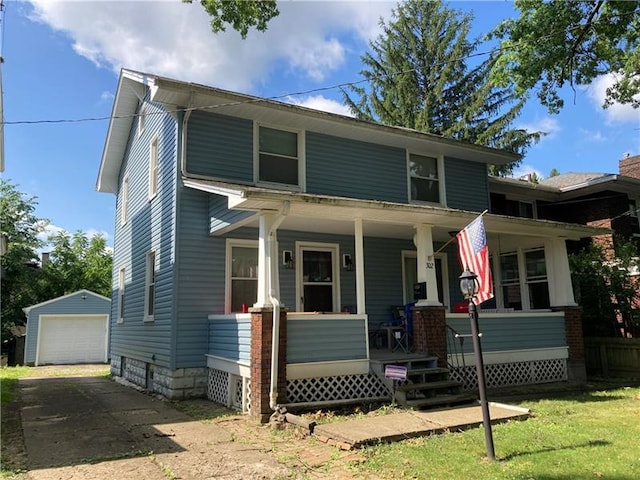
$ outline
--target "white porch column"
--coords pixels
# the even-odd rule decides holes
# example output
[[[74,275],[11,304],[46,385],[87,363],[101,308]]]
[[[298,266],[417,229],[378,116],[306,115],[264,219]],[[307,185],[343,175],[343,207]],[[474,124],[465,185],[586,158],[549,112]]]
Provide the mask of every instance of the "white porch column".
[[[357,314],[366,314],[365,299],[365,288],[364,265],[363,225],[363,222],[361,218],[356,218],[354,222],[355,263],[356,277],[356,294]]]
[[[270,282],[271,270],[273,255],[275,254],[277,259],[277,250],[274,254],[274,242],[269,237],[269,233],[276,224],[277,214],[269,212],[261,212],[259,219],[259,233],[258,256],[258,274],[257,301],[253,306],[257,308],[272,307],[269,294],[271,286]]]
[[[550,307],[567,306],[577,306],[574,298],[571,278],[565,240],[561,238],[551,238],[546,240],[544,245],[545,255],[545,260],[549,290],[550,302]]]
[[[427,298],[419,300],[416,304],[418,306],[438,306],[442,305],[438,299],[438,288],[436,275],[434,254],[432,232],[432,225],[420,224],[414,227],[416,231],[414,240],[417,250],[417,278],[418,282],[426,282],[426,290]]]

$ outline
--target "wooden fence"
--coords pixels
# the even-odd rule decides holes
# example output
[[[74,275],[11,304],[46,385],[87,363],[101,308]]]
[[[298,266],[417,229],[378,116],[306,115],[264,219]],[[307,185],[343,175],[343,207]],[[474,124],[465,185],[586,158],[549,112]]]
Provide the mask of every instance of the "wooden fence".
[[[636,338],[632,339],[597,337],[587,337],[585,340],[585,359],[587,374],[608,377],[640,378],[640,339]]]

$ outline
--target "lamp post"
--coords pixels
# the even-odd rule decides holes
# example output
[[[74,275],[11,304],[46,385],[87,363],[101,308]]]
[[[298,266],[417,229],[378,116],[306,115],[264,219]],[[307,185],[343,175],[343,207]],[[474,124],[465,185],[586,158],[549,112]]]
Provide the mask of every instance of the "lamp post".
[[[485,440],[487,451],[487,457],[491,460],[495,460],[495,454],[492,433],[492,429],[489,408],[486,393],[486,385],[480,337],[481,335],[478,330],[478,317],[477,308],[473,300],[477,294],[479,285],[477,279],[477,275],[469,270],[467,267],[460,277],[460,287],[465,299],[469,300],[468,309],[471,328],[471,334],[473,342],[480,401],[482,411]]]

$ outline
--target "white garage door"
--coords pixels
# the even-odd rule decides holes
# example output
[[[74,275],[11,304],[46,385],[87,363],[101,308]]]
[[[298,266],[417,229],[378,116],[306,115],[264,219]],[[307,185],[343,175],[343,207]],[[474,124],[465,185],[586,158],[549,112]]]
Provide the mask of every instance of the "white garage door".
[[[86,363],[101,363],[106,361],[108,315],[80,315],[64,316],[40,315],[39,324],[37,364],[63,364]]]

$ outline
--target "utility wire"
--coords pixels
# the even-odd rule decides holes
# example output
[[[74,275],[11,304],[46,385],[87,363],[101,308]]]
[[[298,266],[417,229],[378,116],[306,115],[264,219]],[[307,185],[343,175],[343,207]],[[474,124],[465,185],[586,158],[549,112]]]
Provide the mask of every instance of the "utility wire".
[[[361,79],[327,86],[319,87],[303,91],[289,93],[266,97],[255,98],[239,101],[213,105],[187,108],[180,108],[158,112],[149,112],[124,115],[113,115],[97,117],[88,117],[73,119],[55,119],[33,120],[1,121],[2,125],[25,125],[82,123],[118,119],[134,118],[141,115],[150,116],[200,110],[210,110],[245,104],[257,103],[304,95],[353,86],[368,82],[372,79]],[[517,48],[517,46],[510,47],[498,46],[489,50],[474,53],[457,58],[444,60],[433,66],[443,66],[449,63],[497,53]],[[387,74],[385,78],[391,78],[417,71],[421,67],[415,67],[406,70]],[[538,43],[553,37],[561,31],[557,31],[538,38]],[[581,24],[569,28],[563,32],[570,33],[576,30],[582,29],[585,25]],[[599,19],[591,21],[590,25],[597,23]],[[633,15],[636,13],[631,11],[628,15]],[[628,16],[624,14],[620,16]]]

